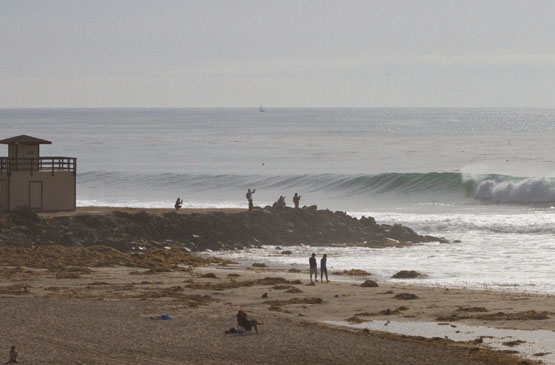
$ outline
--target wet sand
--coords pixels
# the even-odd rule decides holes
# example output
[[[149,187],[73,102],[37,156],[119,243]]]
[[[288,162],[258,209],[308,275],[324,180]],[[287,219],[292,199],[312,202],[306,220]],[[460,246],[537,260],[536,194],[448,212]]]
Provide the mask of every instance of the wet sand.
[[[517,364],[523,361],[506,353],[494,352],[480,344],[454,342],[442,339],[424,339],[356,329],[345,329],[322,323],[327,320],[343,320],[354,317],[364,320],[379,319],[417,321],[436,321],[439,316],[463,313],[469,316],[530,311],[547,312],[547,319],[500,319],[494,316],[489,319],[469,318],[452,322],[511,328],[536,329],[554,329],[555,325],[550,310],[555,302],[554,297],[503,293],[389,285],[372,288],[359,287],[362,278],[331,276],[332,282],[308,285],[307,275],[241,265],[220,265],[157,274],[134,268],[91,268],[92,273],[85,269],[79,278],[63,279],[46,270],[36,269],[2,270],[0,280],[0,350],[5,349],[6,360],[10,345],[17,345],[21,364],[107,364],[256,363],[302,363],[459,364]],[[247,310],[250,316],[262,322],[258,335],[226,335],[224,331],[236,325],[234,316],[238,309]],[[485,307],[487,312],[460,312],[460,307]],[[418,299],[404,300],[394,298],[399,293],[417,294]],[[165,313],[173,318],[168,321],[149,319]],[[393,311],[401,306],[408,307],[394,314],[378,314],[388,309]]]

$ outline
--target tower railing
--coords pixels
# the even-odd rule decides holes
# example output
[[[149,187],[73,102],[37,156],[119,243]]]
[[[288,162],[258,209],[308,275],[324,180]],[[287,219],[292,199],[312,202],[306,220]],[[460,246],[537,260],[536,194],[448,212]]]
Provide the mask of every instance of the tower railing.
[[[61,157],[58,156],[54,157],[26,158],[16,158],[0,157],[0,173],[9,172],[47,172],[49,171],[53,173],[59,171],[69,171],[75,173],[76,171],[77,159],[72,157]]]

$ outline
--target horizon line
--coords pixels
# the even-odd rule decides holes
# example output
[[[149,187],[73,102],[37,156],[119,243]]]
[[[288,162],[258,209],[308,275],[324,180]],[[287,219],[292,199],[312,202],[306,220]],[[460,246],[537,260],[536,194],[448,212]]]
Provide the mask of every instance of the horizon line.
[[[273,109],[555,109],[555,106],[269,106],[264,106],[265,111]],[[58,106],[18,107],[0,106],[0,110],[27,110],[31,109],[35,110],[44,109],[106,109],[190,109],[254,109],[258,110],[260,106],[97,106],[93,107],[89,106]]]

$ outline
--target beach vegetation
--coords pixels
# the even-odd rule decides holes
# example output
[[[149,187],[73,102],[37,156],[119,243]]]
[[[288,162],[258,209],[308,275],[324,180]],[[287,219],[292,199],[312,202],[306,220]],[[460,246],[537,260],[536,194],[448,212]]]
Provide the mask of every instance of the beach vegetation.
[[[28,286],[24,284],[13,284],[15,285],[1,286],[0,287],[0,295],[22,295],[27,294],[29,293]]]
[[[46,245],[46,246],[18,248],[6,247],[0,249],[0,264],[8,266],[53,269],[64,267],[106,267],[121,266],[150,269],[153,273],[183,270],[185,265],[195,267],[226,262],[222,259],[202,257],[177,248],[172,250],[158,249],[150,250],[144,253],[136,254],[125,253],[109,247],[101,245],[86,247],[70,247],[58,245]]]

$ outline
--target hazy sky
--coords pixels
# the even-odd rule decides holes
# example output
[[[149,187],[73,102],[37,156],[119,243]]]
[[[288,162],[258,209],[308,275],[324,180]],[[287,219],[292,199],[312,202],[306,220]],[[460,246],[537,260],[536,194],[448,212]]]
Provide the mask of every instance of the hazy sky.
[[[261,102],[268,108],[280,106],[302,107],[457,106],[555,106],[555,1],[468,0],[406,1],[242,0],[154,1],[83,0],[49,1],[1,0],[0,5],[0,107],[257,107]]]

